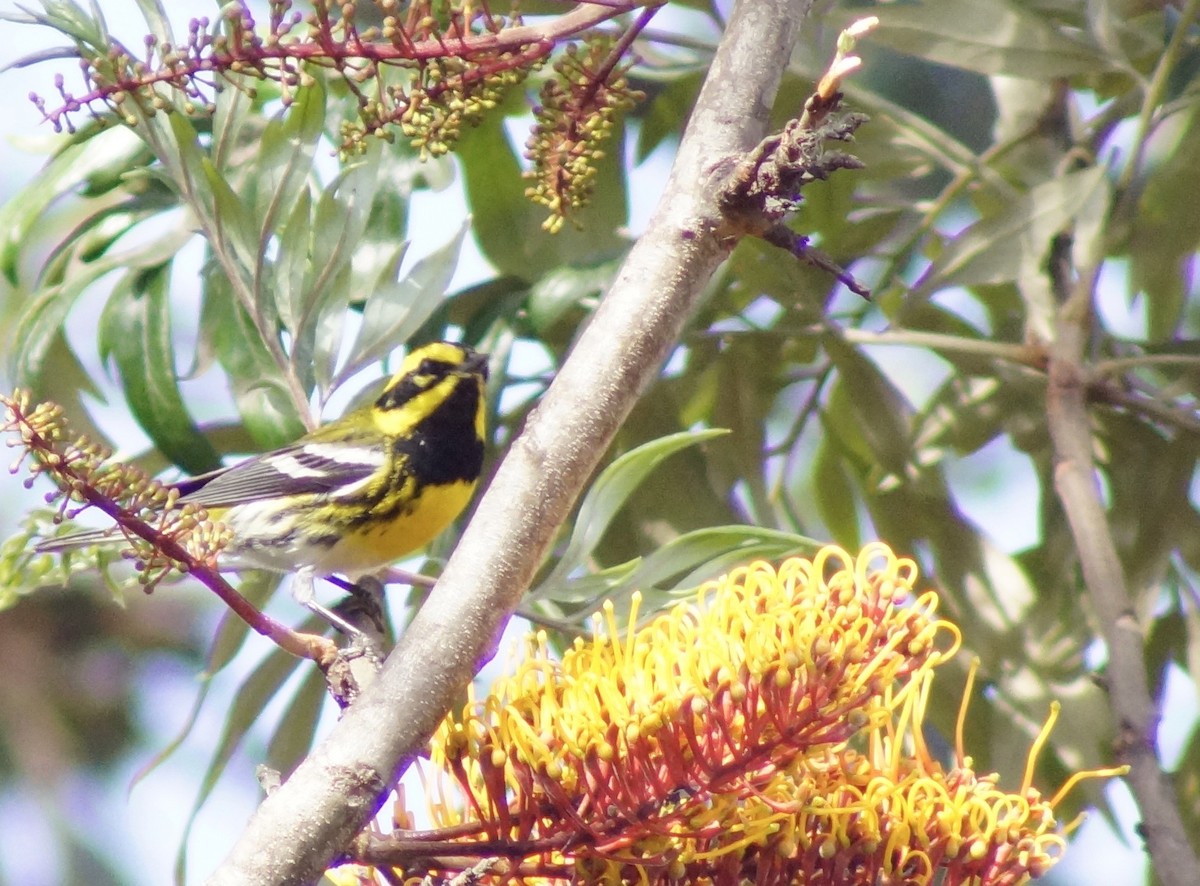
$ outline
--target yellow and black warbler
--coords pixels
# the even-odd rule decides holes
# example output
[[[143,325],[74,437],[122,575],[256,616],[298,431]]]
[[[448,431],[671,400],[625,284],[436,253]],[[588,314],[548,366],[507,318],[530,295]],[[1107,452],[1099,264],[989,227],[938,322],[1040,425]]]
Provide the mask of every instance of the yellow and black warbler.
[[[430,542],[460,514],[474,493],[483,463],[487,356],[459,343],[433,342],[412,351],[375,401],[311,432],[290,445],[210,473],[177,482],[180,503],[197,503],[230,530],[231,540],[222,552],[222,565],[300,573],[303,578],[341,574],[353,579],[377,570]],[[39,551],[63,550],[113,538],[110,530],[82,532],[43,541]]]

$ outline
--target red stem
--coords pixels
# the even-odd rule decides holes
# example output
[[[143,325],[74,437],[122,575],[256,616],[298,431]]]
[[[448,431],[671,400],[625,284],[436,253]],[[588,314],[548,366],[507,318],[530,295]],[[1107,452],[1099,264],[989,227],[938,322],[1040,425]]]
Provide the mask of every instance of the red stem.
[[[228,583],[217,570],[192,556],[183,546],[101,492],[65,458],[56,451],[54,443],[29,422],[17,400],[4,400],[15,422],[23,427],[22,437],[24,446],[42,462],[43,470],[56,479],[60,477],[68,479],[71,493],[81,495],[86,502],[112,518],[124,532],[135,534],[172,560],[182,564],[253,629],[293,655],[313,660],[324,669],[335,660],[338,647],[326,638],[293,630],[263,613]],[[43,456],[50,453],[57,455],[58,461],[52,464]]]

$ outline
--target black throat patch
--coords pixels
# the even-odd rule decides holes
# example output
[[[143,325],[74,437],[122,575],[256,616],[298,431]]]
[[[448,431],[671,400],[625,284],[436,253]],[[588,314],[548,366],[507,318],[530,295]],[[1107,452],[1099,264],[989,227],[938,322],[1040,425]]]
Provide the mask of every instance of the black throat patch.
[[[483,443],[476,436],[475,420],[481,397],[479,385],[469,381],[461,381],[444,401],[430,414],[422,420],[408,437],[397,439],[393,446],[400,464],[406,462],[406,472],[418,479],[418,486],[447,484],[455,482],[474,482],[481,472],[483,461]]]

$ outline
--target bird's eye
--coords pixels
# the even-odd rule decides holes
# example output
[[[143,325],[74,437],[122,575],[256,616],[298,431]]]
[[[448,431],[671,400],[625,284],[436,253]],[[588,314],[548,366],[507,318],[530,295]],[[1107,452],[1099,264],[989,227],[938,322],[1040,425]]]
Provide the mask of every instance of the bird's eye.
[[[435,375],[437,367],[436,361],[425,357],[417,367],[416,374],[421,375]]]

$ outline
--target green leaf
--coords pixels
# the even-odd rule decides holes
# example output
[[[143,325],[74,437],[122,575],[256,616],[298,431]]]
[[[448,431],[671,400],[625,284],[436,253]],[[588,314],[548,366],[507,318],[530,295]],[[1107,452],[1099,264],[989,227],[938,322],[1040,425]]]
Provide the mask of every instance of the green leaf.
[[[1124,574],[1131,594],[1147,612],[1152,610],[1160,599],[1168,570],[1180,547],[1200,531],[1200,518],[1188,492],[1195,474],[1200,445],[1193,435],[1164,436],[1159,429],[1145,421],[1120,412],[1109,412],[1100,416],[1100,426],[1109,464],[1107,474],[1109,525],[1118,543]]]
[[[872,6],[871,13],[880,19],[880,26],[870,34],[870,40],[900,51],[932,61],[986,75],[1001,75],[1046,80],[1084,73],[1099,73],[1111,69],[1111,63],[1097,48],[1068,36],[1048,23],[1046,18],[1006,0],[929,0],[919,4],[889,4]],[[844,12],[839,18],[848,23],[849,16],[861,14],[861,9]]]
[[[618,267],[617,261],[583,268],[565,266],[549,270],[530,288],[527,304],[528,317],[535,333],[541,338],[546,338],[548,331],[573,313],[581,314],[575,320],[582,319],[582,313],[590,313],[590,309],[581,304],[587,299],[598,300],[613,280]]]
[[[187,857],[187,839],[196,818],[236,750],[254,725],[258,722],[263,710],[301,662],[288,652],[276,647],[238,687],[221,735],[200,785],[184,830],[184,834],[176,860],[176,882],[183,883]]]
[[[1193,853],[1200,853],[1200,728],[1194,728],[1175,769],[1175,789],[1178,793],[1180,810],[1184,825],[1184,833],[1188,835]]]
[[[259,251],[258,236],[251,212],[236,189],[217,167],[202,144],[197,128],[181,113],[165,114],[167,123],[164,127],[157,122],[163,115],[159,115],[145,123],[150,126],[157,126],[163,137],[173,143],[174,151],[168,145],[159,157],[163,168],[152,171],[165,183],[177,192],[183,200],[201,219],[201,226],[219,253],[231,256],[247,286],[251,278],[250,269],[256,268]]]
[[[821,548],[822,542],[800,535],[749,525],[729,525],[695,530],[676,537],[643,558],[626,583],[629,590],[659,587],[670,578],[674,580],[664,590],[691,589],[728,571],[733,567],[760,559],[774,561],[800,554],[812,554]]]
[[[235,300],[228,279],[218,272],[206,276],[201,312],[200,335],[201,363],[214,355],[228,374],[236,405],[247,429],[262,450],[275,449],[297,439],[305,430],[279,368],[266,348],[247,313]]]
[[[828,438],[822,438],[818,447],[812,470],[812,478],[815,494],[815,502],[819,516],[836,542],[848,550],[857,550],[861,545],[858,506],[858,500],[853,485],[835,448]]]
[[[946,449],[951,449],[960,454],[972,453],[984,447],[1004,431],[1003,421],[1008,417],[1007,410],[1014,405],[1023,412],[1029,401],[1023,398],[1017,405],[1005,398],[995,378],[971,376],[964,373],[950,376],[937,390],[915,422],[914,459],[920,464],[928,466],[940,462]]]
[[[1187,632],[1186,617],[1179,611],[1165,613],[1152,622],[1146,641],[1144,653],[1147,673],[1151,683],[1150,692],[1152,698],[1160,699],[1164,690],[1169,666],[1174,663],[1186,668]]]
[[[239,150],[252,136],[245,131],[249,125],[262,124],[253,112],[257,101],[247,94],[248,90],[259,90],[262,81],[253,81],[249,75],[239,75],[231,71],[224,74],[231,79],[229,87],[218,90],[214,98],[214,108],[211,121],[212,135],[210,154],[217,168],[237,174],[240,167],[239,161],[244,159]],[[251,174],[248,183],[252,188],[255,182]]]
[[[560,584],[551,585],[549,581],[542,583],[527,596],[526,600],[555,604],[556,615],[568,609],[572,615],[590,614],[602,600],[610,596],[615,589],[625,584],[641,563],[641,557],[602,569],[594,569],[587,573],[571,577]]]
[[[1043,266],[1054,236],[1066,230],[1097,189],[1106,186],[1106,170],[1101,167],[1091,167],[1038,185],[996,213],[971,225],[952,239],[914,289],[924,295],[945,287],[1003,283],[1019,279],[1021,266],[1028,263],[1036,267]]]
[[[55,340],[61,333],[66,318],[78,293],[61,286],[57,286],[43,291],[25,302],[24,309],[13,327],[11,337],[6,334],[6,344],[10,349],[7,371],[18,384],[27,385],[42,372],[46,355]]]
[[[764,479],[763,453],[767,448],[766,430],[769,416],[779,391],[785,385],[778,368],[788,362],[784,354],[785,338],[771,333],[735,337],[722,345],[721,355],[714,364],[716,372],[715,395],[710,424],[729,429],[730,436],[716,444],[708,462],[721,473],[721,486],[730,487],[740,479],[744,481],[749,503],[749,521],[759,523],[766,523],[773,508]]]
[[[317,667],[309,667],[307,673],[281,717],[268,743],[266,758],[266,765],[283,774],[288,774],[300,763],[311,748],[316,730],[327,696],[327,687],[323,673]],[[303,625],[302,630],[321,630],[321,625],[314,619]]]
[[[126,170],[145,148],[137,137],[121,127],[98,133],[85,141],[68,144],[40,171],[31,183],[0,206],[0,269],[12,285],[18,285],[21,253],[30,240],[34,240],[48,208],[63,195],[74,190],[93,176],[115,169]]]
[[[57,335],[53,337],[46,348],[44,361],[40,371],[23,382],[33,389],[39,398],[51,401],[63,407],[65,414],[71,416],[70,422],[73,433],[86,435],[90,439],[97,442],[111,442],[110,438],[92,419],[84,395],[103,402],[103,395],[88,372],[81,364],[61,328]]]
[[[206,226],[211,234],[223,247],[223,251],[232,253],[248,277],[250,270],[258,267],[259,242],[248,207],[232,184],[225,178],[208,157],[203,157],[201,167],[209,192],[202,199],[212,198],[211,214]],[[256,285],[255,291],[261,304],[266,301],[262,293],[271,291],[254,277]],[[273,316],[274,306],[271,302],[269,312],[263,307],[264,316]],[[173,119],[180,115],[172,114]]]
[[[38,278],[38,286],[42,288],[54,286],[64,283],[74,284],[76,275],[82,274],[93,280],[96,274],[92,266],[104,259],[111,249],[143,222],[155,218],[165,206],[131,210],[134,205],[144,205],[140,196],[117,205],[98,208],[96,204],[108,201],[89,201],[86,207],[89,211],[73,229],[56,243],[46,257]],[[140,240],[153,227],[146,224],[129,241]],[[123,267],[120,261],[112,261],[109,269]],[[164,233],[150,242],[158,242],[168,235]]]
[[[131,250],[112,253],[103,258],[87,262],[73,271],[64,283],[44,289],[26,303],[16,320],[11,341],[12,351],[10,370],[14,378],[25,384],[42,373],[47,350],[61,330],[68,313],[82,294],[96,281],[115,270],[152,268],[170,260],[192,236],[190,232],[173,230]]]
[[[171,266],[167,264],[126,274],[117,285],[101,316],[98,335],[101,358],[114,357],[121,376],[124,391],[135,417],[161,451],[174,462],[192,473],[201,473],[220,466],[220,457],[191,420],[179,391],[175,368],[167,290]]]
[[[501,116],[493,114],[484,118],[480,125],[463,133],[456,152],[464,170],[464,182],[473,221],[473,229],[482,252],[499,272],[531,281],[559,263],[555,257],[541,258],[541,248],[548,237],[541,227],[545,212],[536,209],[525,198],[520,166],[510,146]]]
[[[107,42],[107,35],[102,26],[102,20],[87,15],[79,5],[68,0],[43,0],[42,5],[45,13],[34,13],[22,8],[25,16],[19,18],[5,14],[5,18],[23,23],[37,23],[61,32],[88,46],[94,47],[105,46]],[[99,15],[94,4],[92,9]]]
[[[1193,108],[1173,119],[1169,118],[1149,138],[1150,150],[1160,154],[1160,159],[1147,167],[1149,174],[1132,213],[1129,249],[1132,290],[1145,293],[1148,322],[1147,336],[1152,342],[1172,339],[1183,315],[1188,295],[1187,273],[1182,270],[1200,246],[1200,214],[1179,195],[1200,193],[1200,108]]]
[[[821,542],[790,533],[747,525],[727,525],[696,530],[679,535],[649,554],[612,567],[567,579],[564,584],[554,585],[548,580],[535,590],[536,597],[559,604],[565,604],[581,614],[599,605],[602,600],[616,600],[639,590],[649,600],[651,596],[689,591],[739,565],[762,559],[774,561],[802,553],[812,553],[820,548]]]
[[[278,253],[271,272],[274,278],[275,304],[280,320],[289,331],[295,334],[301,320],[301,315],[306,303],[304,284],[309,264],[309,255],[312,232],[312,197],[309,189],[302,189],[298,195],[287,218],[277,232]]]
[[[541,587],[548,588],[562,584],[573,571],[581,569],[628,498],[656,466],[669,456],[687,447],[727,434],[722,428],[678,433],[652,441],[624,454],[603,470],[588,491],[580,506],[569,542],[557,565]]]
[[[172,739],[145,765],[134,775],[130,787],[134,786],[152,772],[179,749],[191,733],[210,690],[213,677],[231,662],[241,648],[250,630],[249,626],[231,611],[227,611],[222,618],[208,652],[205,670],[199,676],[199,689],[184,723]],[[278,574],[264,572],[250,572],[245,574],[237,588],[238,592],[255,606],[261,609],[279,585],[280,578]]]
[[[892,485],[905,477],[911,449],[910,404],[872,360],[837,336],[825,336],[824,345],[839,372],[822,418],[838,430],[838,438],[872,466],[869,472],[875,484]]]
[[[282,220],[290,217],[298,199],[308,196],[309,180],[313,173],[313,160],[325,121],[326,95],[320,79],[313,79],[311,84],[298,90],[290,106],[267,124],[261,136],[252,179],[254,186],[254,211],[259,227],[260,248],[265,248]],[[295,318],[287,316],[281,309],[279,313],[289,327],[294,329]]]
[[[79,48],[72,46],[63,46],[36,51],[22,56],[0,67],[0,72],[37,65],[48,61],[67,60],[77,61],[79,56]],[[34,19],[0,12],[0,21],[8,21],[21,24],[37,24]]]
[[[443,303],[447,288],[454,273],[469,225],[465,221],[454,236],[446,243],[417,262],[409,272],[399,280],[379,287],[367,296],[361,325],[346,362],[334,378],[334,387],[372,363],[381,360],[400,344],[406,341]]]
[[[345,169],[323,192],[316,205],[310,244],[311,254],[303,285],[292,357],[292,363],[319,383],[332,375],[332,365],[340,351],[341,334],[346,306],[358,294],[350,292],[353,259],[367,227],[380,179],[381,146],[376,144],[355,164]]]

